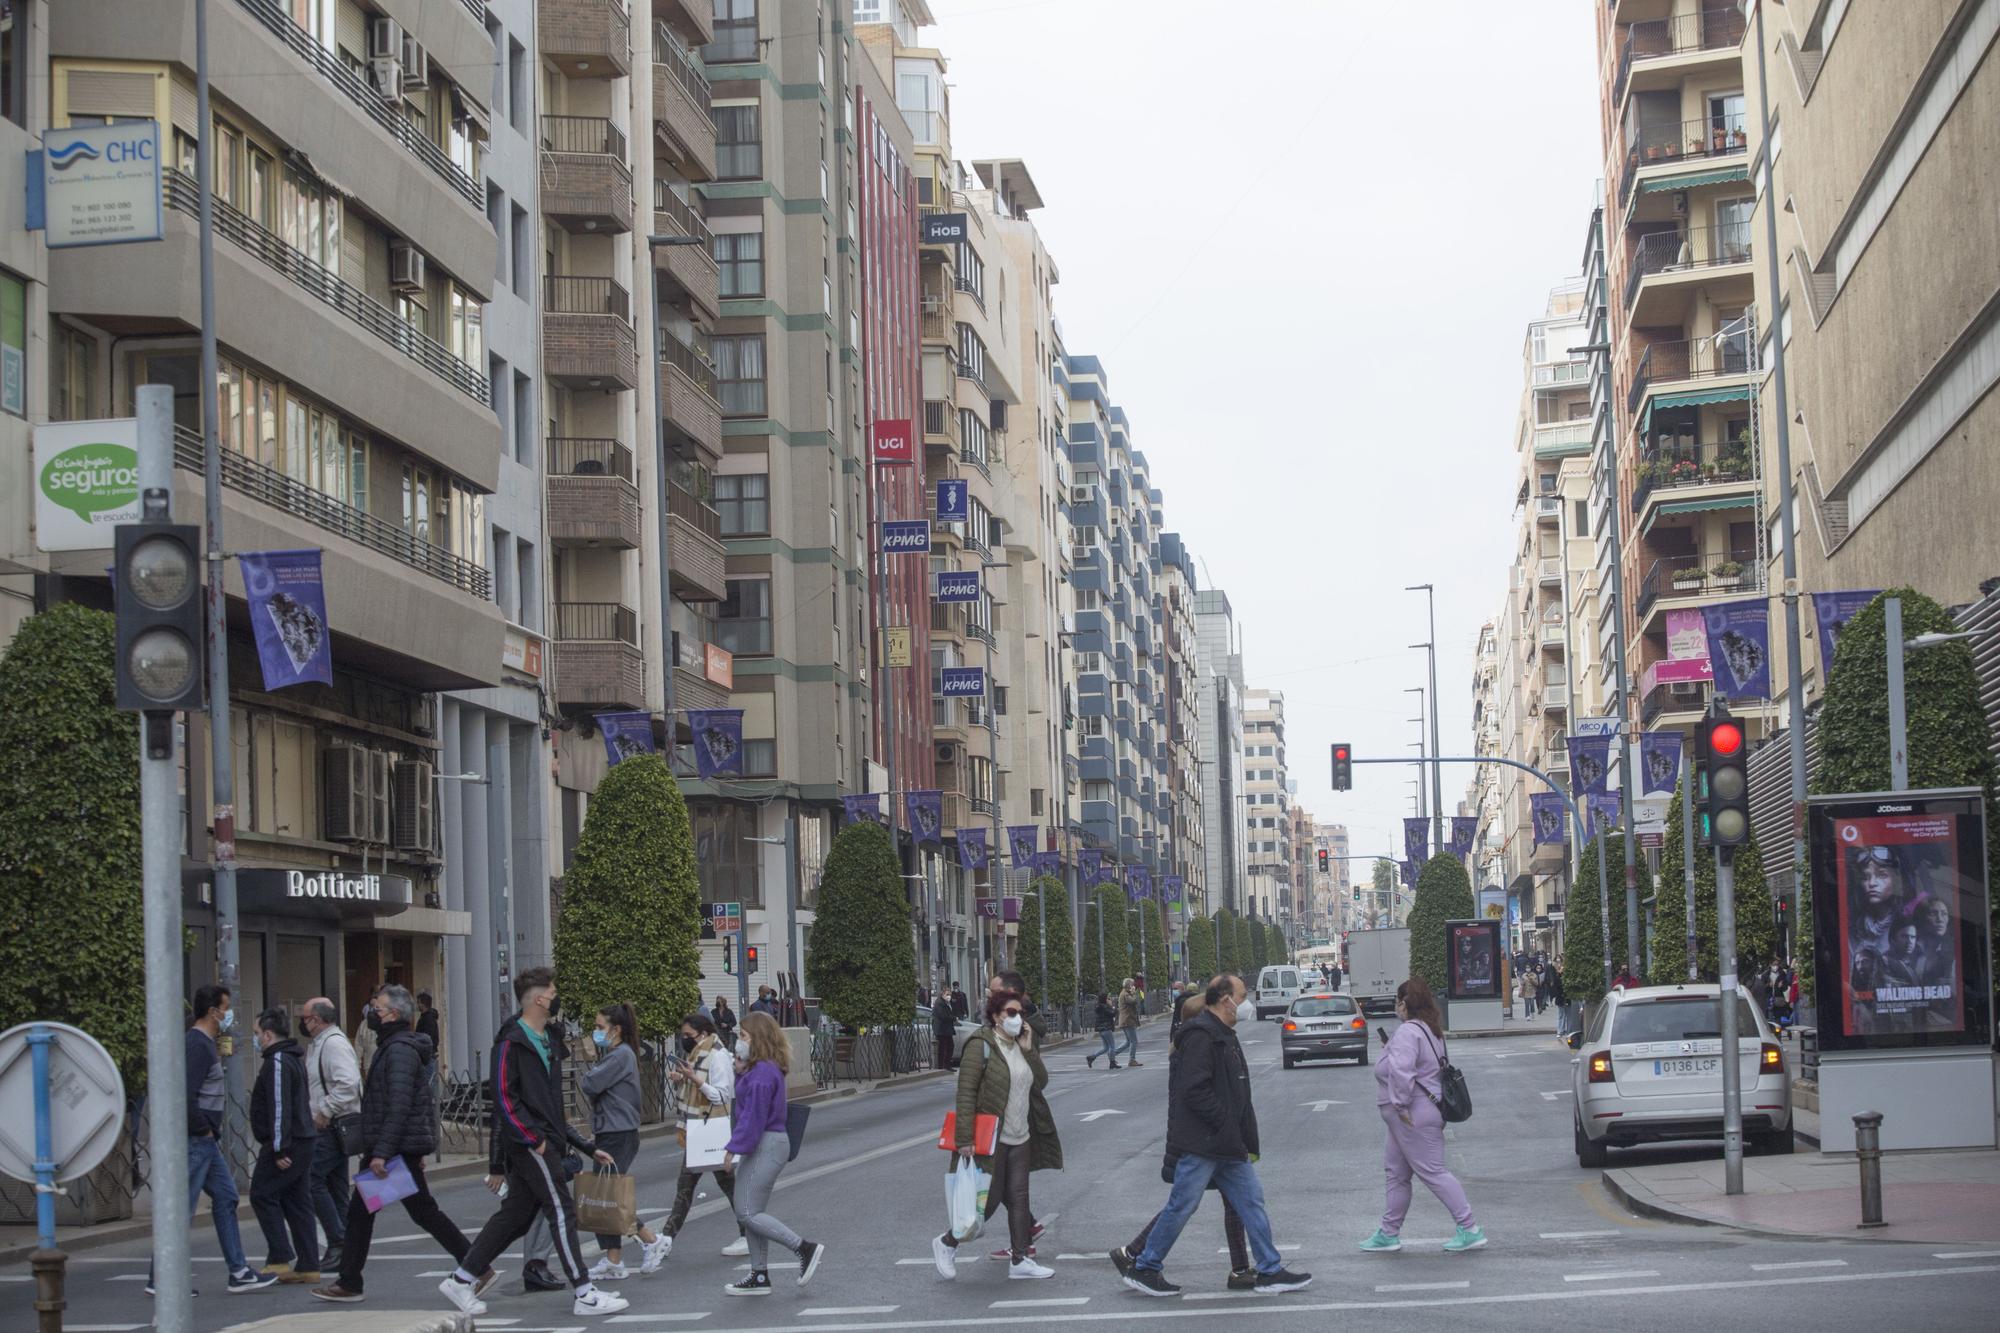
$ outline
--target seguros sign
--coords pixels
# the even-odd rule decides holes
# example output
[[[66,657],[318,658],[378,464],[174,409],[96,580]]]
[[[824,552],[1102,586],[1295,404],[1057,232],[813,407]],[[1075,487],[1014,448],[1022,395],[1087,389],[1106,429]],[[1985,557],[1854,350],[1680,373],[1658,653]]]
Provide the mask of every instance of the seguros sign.
[[[138,522],[141,516],[137,460],[137,424],[135,418],[48,424],[35,428],[34,451],[36,545],[45,552],[111,549],[117,524]]]

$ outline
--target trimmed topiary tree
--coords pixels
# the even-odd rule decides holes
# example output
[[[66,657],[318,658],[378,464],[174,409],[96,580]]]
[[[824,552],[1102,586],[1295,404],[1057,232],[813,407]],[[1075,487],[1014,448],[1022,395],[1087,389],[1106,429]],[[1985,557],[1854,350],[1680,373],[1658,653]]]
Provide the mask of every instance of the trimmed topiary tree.
[[[138,1096],[145,1084],[145,966],[142,889],[143,867],[136,718],[115,708],[115,623],[110,614],[66,603],[26,619],[0,661],[0,924],[0,1030],[37,1018],[70,1023],[99,1040],[119,1065],[129,1095]],[[178,985],[179,957],[153,961],[173,969]]]
[[[1566,900],[1563,942],[1564,986],[1571,1003],[1579,1005],[1596,1002],[1605,992],[1597,859],[1594,841],[1584,848],[1580,872]],[[1623,968],[1627,955],[1622,869],[1623,834],[1610,834],[1605,839],[1606,869],[1611,882],[1610,909],[1610,949],[1614,976]],[[1711,911],[1713,887],[1711,878]]]
[[[1114,883],[1106,882],[1098,885],[1084,913],[1079,983],[1085,994],[1093,998],[1100,992],[1115,996],[1124,978],[1131,975],[1127,927],[1129,905],[1125,891]],[[1102,956],[1099,951],[1099,920],[1102,924]]]
[[[1443,927],[1446,921],[1472,919],[1475,911],[1470,881],[1458,857],[1441,854],[1432,857],[1420,871],[1413,902],[1408,914],[1410,974],[1423,977],[1437,995],[1443,996],[1446,985],[1446,940]]]
[[[816,918],[810,933],[806,984],[820,997],[824,1012],[839,1023],[858,1028],[910,1023],[915,999],[916,961],[909,906],[888,828],[876,821],[865,819],[848,824],[833,840],[822,875]]]
[[[592,794],[572,865],[565,879],[553,944],[558,988],[578,1021],[588,1023],[597,1008],[619,1003],[631,1004],[643,1034],[656,1037],[673,1032],[700,1001],[698,950],[701,914],[700,889],[686,802],[661,755],[634,755],[612,766]]]
[[[1038,1005],[1072,1005],[1077,995],[1077,964],[1066,888],[1060,879],[1044,876],[1033,881],[1022,897],[1015,969],[1021,973]],[[1039,904],[1045,894],[1047,899],[1046,911],[1048,940],[1047,983],[1046,994],[1041,993],[1043,939]]]
[[[1204,985],[1217,972],[1216,949],[1216,922],[1212,916],[1195,917],[1189,922],[1186,946],[1188,978]]]
[[[1171,976],[1171,960],[1167,945],[1161,905],[1151,899],[1140,902],[1140,918],[1144,948],[1142,956],[1149,986],[1162,984]]]
[[[1240,966],[1237,970],[1248,986],[1254,987],[1258,972],[1263,964],[1259,945],[1260,933],[1254,920],[1245,916],[1239,916],[1236,920],[1236,956]]]
[[[1219,948],[1213,975],[1226,973],[1240,975],[1243,969],[1239,953],[1240,936],[1237,931],[1237,917],[1231,908],[1220,908],[1217,914],[1219,924]]]
[[[1900,597],[1905,639],[1932,632],[1955,633],[1960,627],[1935,600],[1907,587],[1879,596],[1842,628],[1816,725],[1821,760],[1809,786],[1814,795],[1888,790],[1889,768],[1885,597]],[[1972,653],[1967,642],[1954,642],[1905,654],[1904,668],[1909,777],[1911,789],[1977,787],[1985,792],[1988,869],[2000,868],[2000,796]],[[1799,944],[1796,961],[1802,993],[1812,993],[1814,960],[1810,893],[1795,897]],[[1994,930],[2000,934],[2000,892],[1991,896]]]
[[[1773,906],[1763,871],[1760,852],[1754,839],[1735,854],[1736,935],[1739,985],[1745,986],[1769,961],[1777,949]],[[1687,980],[1685,860],[1679,836],[1665,838],[1655,909],[1652,961],[1647,980],[1658,986]],[[1714,853],[1698,841],[1695,849],[1696,963],[1700,981],[1718,981],[1716,871]],[[1682,802],[1678,793],[1671,802],[1667,822],[1670,832],[1680,830]],[[1622,906],[1614,901],[1615,934],[1622,925]]]
[[[1267,953],[1270,962],[1287,963],[1292,961],[1291,952],[1282,927],[1274,923],[1269,926],[1269,942]]]

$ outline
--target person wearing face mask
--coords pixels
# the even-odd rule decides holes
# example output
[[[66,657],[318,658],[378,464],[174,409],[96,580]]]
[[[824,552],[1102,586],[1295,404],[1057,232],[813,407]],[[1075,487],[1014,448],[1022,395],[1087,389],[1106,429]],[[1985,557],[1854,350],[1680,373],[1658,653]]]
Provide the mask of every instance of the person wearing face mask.
[[[677,1137],[685,1149],[687,1122],[719,1116],[727,1117],[735,1098],[735,1066],[731,1049],[722,1044],[710,1017],[698,1011],[688,1015],[678,1031],[677,1040],[683,1063],[673,1065],[669,1072],[681,1126]],[[678,1175],[673,1206],[661,1229],[669,1248],[686,1220],[704,1171],[689,1169],[684,1164]],[[739,1233],[721,1252],[728,1258],[748,1255],[748,1242],[739,1225]],[[733,1207],[736,1184],[734,1175],[718,1172],[714,1180]]]
[[[1049,1077],[1033,1030],[1026,1021],[1024,997],[1018,992],[1004,991],[987,999],[987,1021],[967,1043],[961,1057],[954,1118],[955,1145],[960,1169],[975,1163],[992,1177],[985,1213],[990,1219],[1004,1202],[1008,1210],[1010,1279],[1047,1279],[1054,1271],[1038,1263],[1033,1255],[1034,1227],[1030,1198],[1030,1173],[1035,1170],[1061,1170],[1063,1163],[1061,1143],[1044,1092]],[[948,1231],[932,1239],[934,1264],[942,1278],[955,1278],[958,1240]],[[991,1155],[979,1156],[973,1143],[979,1116],[998,1118],[998,1136]]]
[[[825,1246],[803,1238],[767,1211],[774,1184],[790,1158],[786,1077],[789,1064],[789,1046],[776,1020],[767,1014],[746,1015],[736,1046],[738,1076],[731,1134],[721,1172],[738,1176],[733,1201],[736,1215],[747,1234],[751,1272],[745,1280],[725,1286],[725,1294],[736,1296],[767,1296],[772,1289],[767,1269],[768,1246],[774,1241],[793,1253],[798,1261],[797,1286],[807,1286],[824,1259]]]
[[[638,1153],[641,1097],[636,1047],[638,1043],[636,1018],[630,1005],[621,1004],[598,1010],[592,1037],[599,1058],[582,1074],[581,1085],[591,1107],[591,1128],[598,1148],[611,1154],[614,1169],[626,1174]],[[590,1271],[592,1282],[625,1280],[630,1274],[623,1261],[622,1236],[599,1233],[596,1238],[603,1255]],[[639,1273],[656,1273],[671,1247],[671,1240],[641,1223],[636,1232],[644,1248]]]
[[[775,1018],[781,1017],[781,1012],[774,989],[767,985],[759,986],[756,1000],[749,1007],[751,1012],[763,1012]]]
[[[276,1007],[258,1015],[255,1036],[261,1059],[252,1090],[249,1118],[253,1135],[260,1146],[252,1174],[251,1202],[266,1242],[267,1259],[262,1271],[286,1283],[318,1283],[320,1259],[309,1177],[318,1135],[312,1116],[306,1071],[299,1044],[291,1038],[289,1014]]]

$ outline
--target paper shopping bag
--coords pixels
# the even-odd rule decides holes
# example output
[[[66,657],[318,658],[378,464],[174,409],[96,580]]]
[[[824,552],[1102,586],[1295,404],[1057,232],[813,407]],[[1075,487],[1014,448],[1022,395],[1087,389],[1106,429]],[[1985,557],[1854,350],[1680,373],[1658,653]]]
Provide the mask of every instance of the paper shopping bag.
[[[635,1182],[632,1176],[605,1168],[579,1177],[575,1184],[576,1227],[581,1232],[623,1237],[637,1233]]]
[[[726,1147],[732,1133],[730,1117],[726,1116],[711,1116],[704,1119],[691,1119],[686,1124],[685,1165],[690,1171],[720,1167],[726,1154]]]

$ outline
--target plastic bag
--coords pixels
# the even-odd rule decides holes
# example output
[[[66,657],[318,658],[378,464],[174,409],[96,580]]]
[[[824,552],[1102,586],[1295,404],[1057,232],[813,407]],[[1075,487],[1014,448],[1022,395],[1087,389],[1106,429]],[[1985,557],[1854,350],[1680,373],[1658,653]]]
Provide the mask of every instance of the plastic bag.
[[[954,1239],[962,1243],[980,1238],[985,1228],[986,1206],[991,1179],[989,1174],[962,1160],[946,1176],[946,1192],[949,1230]]]

